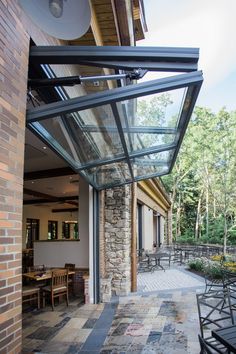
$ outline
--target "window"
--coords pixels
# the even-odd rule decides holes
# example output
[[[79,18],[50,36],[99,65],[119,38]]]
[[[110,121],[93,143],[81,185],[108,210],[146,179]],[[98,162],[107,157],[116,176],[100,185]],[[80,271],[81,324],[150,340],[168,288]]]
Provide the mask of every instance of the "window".
[[[33,248],[33,242],[37,240],[39,240],[39,219],[35,219],[27,218],[26,223],[26,248],[29,249]]]
[[[75,221],[66,221],[62,223],[62,238],[67,239],[78,239],[78,223]]]
[[[48,239],[51,240],[58,239],[58,222],[56,221],[48,221]]]
[[[62,238],[64,238],[69,239],[70,237],[70,225],[69,223],[63,222],[62,225]]]

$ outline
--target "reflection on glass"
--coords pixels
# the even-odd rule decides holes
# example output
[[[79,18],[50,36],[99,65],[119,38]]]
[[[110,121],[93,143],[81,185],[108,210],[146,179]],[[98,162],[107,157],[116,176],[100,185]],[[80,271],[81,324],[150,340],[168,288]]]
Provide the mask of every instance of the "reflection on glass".
[[[58,231],[58,222],[56,221],[48,221],[48,240],[53,240],[58,238],[58,234],[57,229]]]
[[[168,150],[170,151],[164,151],[159,153],[146,155],[138,158],[131,159],[134,175],[134,177],[137,178],[145,177],[155,175],[153,174],[162,175],[168,173],[169,169],[170,160],[171,160],[173,154],[173,150]]]
[[[175,134],[155,134],[149,133],[151,134],[145,133],[128,133],[130,134],[125,133],[125,137],[127,146],[129,150],[129,152],[136,152],[136,151],[148,148],[157,148],[164,145],[165,144],[169,144],[174,143],[176,136]]]
[[[127,101],[123,101],[119,106],[119,112],[122,118],[122,124],[123,128],[125,127],[140,126],[163,127],[176,128],[179,120],[182,107],[186,94],[186,88],[182,88],[174,90],[163,93],[159,93],[147,96],[145,98],[141,97]]]
[[[62,223],[62,238],[65,239],[78,239],[78,222],[76,221],[65,221],[63,222]]]
[[[127,163],[125,162],[116,162],[118,163],[114,163],[96,167],[90,168],[82,171],[86,175],[96,186],[100,187],[104,186],[108,186],[111,184],[117,184],[131,182],[131,178],[129,168]]]
[[[80,166],[91,162],[95,162],[101,159],[108,159],[117,156],[125,155],[124,154],[120,138],[110,105],[106,105],[102,106],[68,114],[61,117],[56,117],[42,122],[43,127],[50,133],[52,137],[58,141],[61,146]]]

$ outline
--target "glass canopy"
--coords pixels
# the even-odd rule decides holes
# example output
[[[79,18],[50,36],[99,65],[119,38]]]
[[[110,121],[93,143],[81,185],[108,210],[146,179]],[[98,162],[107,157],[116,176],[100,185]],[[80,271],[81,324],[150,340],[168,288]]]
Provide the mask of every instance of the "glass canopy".
[[[93,186],[98,190],[168,174],[171,170],[176,158],[202,83],[202,73],[198,71],[182,74],[127,86],[52,103],[29,110],[27,117],[27,125],[33,131],[55,151],[63,157],[73,169],[82,175]]]

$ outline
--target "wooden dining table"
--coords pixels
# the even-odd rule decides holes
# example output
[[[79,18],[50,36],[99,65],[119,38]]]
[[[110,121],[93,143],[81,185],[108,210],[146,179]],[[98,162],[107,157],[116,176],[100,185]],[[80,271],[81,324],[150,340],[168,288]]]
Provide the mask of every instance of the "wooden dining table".
[[[236,325],[231,325],[231,326],[220,328],[212,331],[212,336],[222,343],[226,348],[230,350],[230,352],[235,353],[236,353]]]
[[[28,279],[31,280],[38,282],[40,281],[47,280],[51,279],[52,277],[52,272],[57,270],[61,270],[65,268],[54,268],[56,269],[52,269],[44,271],[36,271],[25,273],[23,273],[23,276]],[[68,275],[74,275],[75,273],[75,271],[69,270],[68,271]]]

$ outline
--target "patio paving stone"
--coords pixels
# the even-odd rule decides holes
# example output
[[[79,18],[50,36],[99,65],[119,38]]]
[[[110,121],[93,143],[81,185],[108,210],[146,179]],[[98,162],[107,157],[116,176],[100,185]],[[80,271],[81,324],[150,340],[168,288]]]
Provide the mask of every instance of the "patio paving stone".
[[[142,354],[198,354],[200,350],[198,340],[199,327],[196,300],[196,293],[204,290],[204,283],[197,279],[200,285],[193,287],[190,281],[191,288],[187,288],[184,280],[184,289],[179,281],[179,288],[150,291],[145,293],[139,292],[126,296],[114,298],[110,304],[88,305],[81,304],[81,299],[74,299],[67,309],[64,303],[56,306],[55,311],[51,311],[51,306],[39,311],[27,312],[23,314],[23,353],[37,352],[43,354],[99,354],[127,354],[131,353]],[[181,274],[187,275],[182,269],[177,269],[180,273],[177,278],[181,279]],[[164,277],[169,275],[167,269]]]

